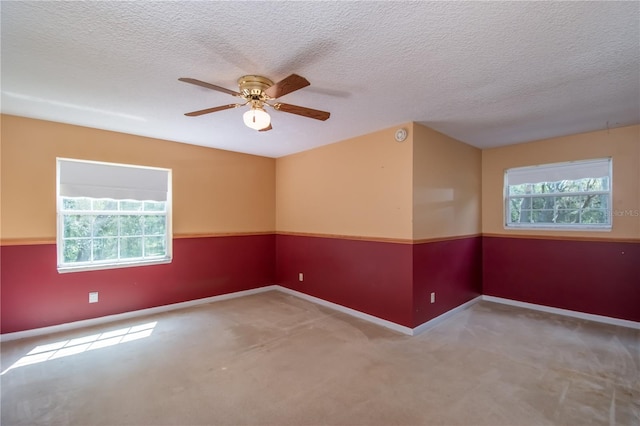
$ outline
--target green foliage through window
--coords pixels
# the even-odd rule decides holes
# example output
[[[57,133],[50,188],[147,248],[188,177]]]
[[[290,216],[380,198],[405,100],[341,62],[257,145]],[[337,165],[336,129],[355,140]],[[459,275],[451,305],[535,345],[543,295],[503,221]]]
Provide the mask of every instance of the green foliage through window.
[[[63,197],[61,201],[61,222],[63,226],[62,239],[62,266],[76,266],[90,264],[110,264],[140,260],[161,259],[167,257],[167,214],[165,202],[159,202]]]
[[[610,215],[611,185],[610,176],[586,177],[529,183],[523,183],[509,184],[509,171],[505,174],[506,210],[506,227],[566,227],[571,228],[610,227],[611,221]],[[553,175],[558,176],[558,166],[554,165]],[[542,175],[540,171],[536,169],[535,174]],[[512,179],[518,181],[523,179]]]

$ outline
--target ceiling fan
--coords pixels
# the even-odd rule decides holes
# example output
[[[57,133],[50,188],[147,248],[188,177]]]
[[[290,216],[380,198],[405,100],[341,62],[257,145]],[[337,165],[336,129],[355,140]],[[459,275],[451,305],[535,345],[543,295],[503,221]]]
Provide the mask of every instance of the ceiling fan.
[[[329,112],[278,102],[270,102],[299,89],[310,85],[309,81],[296,74],[292,74],[284,79],[274,84],[271,80],[265,77],[256,75],[246,75],[238,79],[239,91],[235,91],[191,78],[179,78],[180,81],[200,86],[241,98],[245,102],[219,106],[191,112],[184,114],[191,117],[249,105],[250,109],[243,114],[244,124],[251,128],[260,131],[267,131],[272,129],[270,116],[265,110],[265,105],[277,110],[323,121],[327,120],[330,116]]]

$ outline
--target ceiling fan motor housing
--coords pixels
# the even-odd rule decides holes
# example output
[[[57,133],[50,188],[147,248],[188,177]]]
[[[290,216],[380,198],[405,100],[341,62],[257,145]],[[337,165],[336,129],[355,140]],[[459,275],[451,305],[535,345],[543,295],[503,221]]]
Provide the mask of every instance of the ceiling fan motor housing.
[[[242,96],[249,101],[259,101],[263,102],[270,98],[265,94],[265,91],[274,84],[271,80],[265,77],[254,75],[246,75],[238,78],[238,83]]]

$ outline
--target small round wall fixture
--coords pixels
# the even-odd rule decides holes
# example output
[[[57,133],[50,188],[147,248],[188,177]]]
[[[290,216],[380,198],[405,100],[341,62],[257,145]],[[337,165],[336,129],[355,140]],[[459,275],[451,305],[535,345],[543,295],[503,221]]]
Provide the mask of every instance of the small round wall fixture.
[[[399,128],[395,133],[395,137],[396,141],[400,142],[404,141],[407,137],[407,130],[403,128]]]

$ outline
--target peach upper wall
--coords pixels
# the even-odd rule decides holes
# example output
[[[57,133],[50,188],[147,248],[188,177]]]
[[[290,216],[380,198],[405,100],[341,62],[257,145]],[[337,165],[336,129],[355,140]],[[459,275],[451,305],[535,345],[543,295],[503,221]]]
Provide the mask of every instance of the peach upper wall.
[[[458,141],[438,132],[418,124],[413,124],[413,139],[414,144],[413,163],[413,238],[417,240],[477,234],[481,233],[481,150]]]
[[[529,235],[591,238],[640,239],[640,216],[637,215],[640,210],[640,125],[626,127],[580,134],[491,149],[482,151],[482,230],[485,234]],[[613,215],[613,224],[611,232],[593,231],[539,231],[505,230],[503,224],[503,181],[504,171],[509,168],[548,163],[571,161],[605,157],[612,157],[613,167],[613,178],[612,187],[614,211],[623,212],[623,215]]]
[[[175,235],[257,232],[292,232],[408,240],[438,238],[483,233],[488,234],[640,239],[640,217],[630,214],[614,215],[612,232],[504,230],[503,225],[503,171],[509,167],[611,156],[613,160],[613,209],[621,212],[638,211],[640,207],[640,125],[582,134],[480,151],[418,124],[410,123],[278,159],[273,159],[45,121],[2,115],[0,148],[1,180],[0,230],[3,240],[55,240],[55,157],[63,157],[171,168],[173,172],[173,227]],[[394,132],[400,126],[409,129],[409,138],[400,144],[394,140]]]
[[[275,228],[275,159],[267,158],[89,128],[13,116],[1,115],[1,211],[0,229],[3,240],[27,239],[56,240],[56,157],[61,157],[160,167],[172,169],[173,187],[173,235],[257,232],[273,232]]]
[[[406,125],[376,132],[289,156],[276,159],[276,231],[379,238],[412,239],[412,149],[413,143],[411,135],[401,144],[394,139],[395,130],[399,127],[411,127]]]

